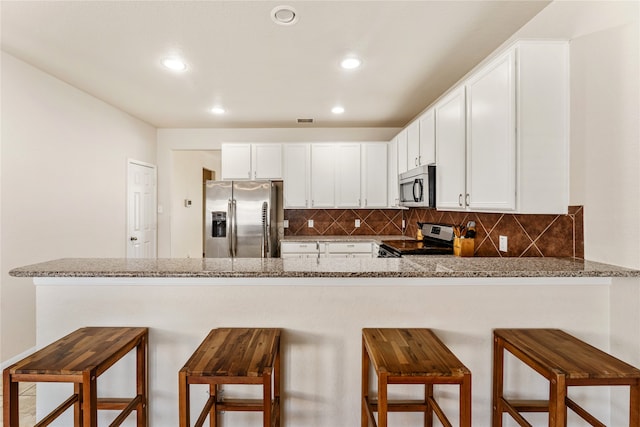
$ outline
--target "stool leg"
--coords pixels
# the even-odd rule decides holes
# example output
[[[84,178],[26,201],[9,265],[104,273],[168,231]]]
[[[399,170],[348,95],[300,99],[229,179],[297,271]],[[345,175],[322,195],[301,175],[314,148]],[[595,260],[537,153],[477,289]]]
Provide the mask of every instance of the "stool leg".
[[[472,395],[471,391],[472,387],[472,381],[471,374],[465,374],[463,381],[460,386],[460,427],[471,427],[471,421]]]
[[[263,376],[263,427],[271,427],[271,413],[272,391],[272,373],[269,369]]]
[[[97,427],[97,381],[95,371],[83,371],[82,398],[82,413],[83,427]]]
[[[217,427],[217,414],[218,410],[217,406],[218,400],[218,384],[210,384],[209,389],[210,399],[213,399],[213,404],[210,411],[209,415],[210,427]]]
[[[552,378],[550,382],[549,407],[549,427],[567,427],[567,421],[566,394],[567,389],[564,375],[556,375],[556,377]]]
[[[181,370],[179,373],[179,427],[190,427],[190,402],[189,385],[187,380],[187,376],[186,372]]]
[[[82,402],[83,394],[82,383],[74,383],[74,394],[77,395],[78,399],[74,406],[74,426],[78,427],[82,427],[83,422],[82,411]]]
[[[277,406],[276,410],[279,412],[275,415],[276,417],[276,427],[280,427],[281,421],[281,411],[280,390],[281,385],[280,368],[280,343],[278,340],[278,347],[274,363],[274,399],[277,400]]]
[[[368,416],[368,408],[367,406],[369,398],[369,369],[370,363],[366,347],[364,344],[364,340],[363,338],[362,353],[362,388],[361,395],[362,393],[361,412],[361,427],[368,427],[369,423]]]
[[[636,427],[640,426],[640,380],[636,380],[636,383],[630,386],[630,404],[629,427]]]
[[[493,394],[492,398],[493,402],[492,427],[502,427],[502,409],[501,400],[503,395],[504,357],[504,348],[502,340],[494,335],[493,358]]]
[[[433,384],[427,383],[425,386],[425,400],[426,408],[424,416],[424,427],[433,427],[433,411],[431,403],[431,399],[433,398]]]
[[[136,409],[137,427],[148,427],[148,404],[147,381],[147,338],[145,334],[136,348],[136,393],[143,399]]]
[[[387,415],[388,409],[387,388],[388,382],[386,373],[380,372],[378,378],[378,427],[387,427]]]
[[[3,411],[4,427],[19,427],[19,408],[18,403],[19,401],[18,382],[13,382],[8,368],[3,371]]]

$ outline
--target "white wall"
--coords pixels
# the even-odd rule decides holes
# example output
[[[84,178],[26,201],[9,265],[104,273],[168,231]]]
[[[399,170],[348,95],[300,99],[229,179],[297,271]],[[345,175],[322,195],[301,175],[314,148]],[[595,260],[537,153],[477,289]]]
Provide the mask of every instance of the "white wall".
[[[175,176],[172,166],[174,156],[184,150],[220,150],[222,142],[319,142],[336,141],[340,142],[361,141],[388,141],[401,129],[395,128],[272,128],[268,129],[158,129],[158,201],[160,213],[158,217],[158,257],[175,257],[184,256],[184,250],[179,238],[174,237],[172,231],[176,226],[179,219],[171,216],[175,213],[175,202],[181,203],[181,197],[176,194],[176,181],[181,179]]]
[[[62,257],[125,257],[125,232],[127,158],[131,158],[151,163],[156,161],[156,129],[55,78],[3,52],[1,73],[2,102],[1,224],[1,343],[0,360],[5,361],[35,345],[35,295],[31,279],[11,278],[7,273],[11,268]]]
[[[203,238],[202,224],[203,220],[203,200],[202,193],[203,189],[202,170],[204,168],[215,172],[216,179],[220,179],[221,169],[221,150],[212,151],[174,151],[172,169],[173,177],[172,210],[171,215],[173,219],[171,226],[172,246],[172,256],[181,258],[190,257],[201,257],[203,252],[202,242]],[[192,201],[191,206],[186,207],[184,202],[186,198]]]

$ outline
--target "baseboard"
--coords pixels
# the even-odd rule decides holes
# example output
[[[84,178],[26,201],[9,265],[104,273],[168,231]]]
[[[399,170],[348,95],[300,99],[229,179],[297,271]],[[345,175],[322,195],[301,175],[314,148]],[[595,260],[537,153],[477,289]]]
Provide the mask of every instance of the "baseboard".
[[[3,370],[13,364],[24,358],[29,355],[35,352],[36,348],[37,347],[33,347],[29,349],[5,361],[4,361],[0,364],[0,368]]]

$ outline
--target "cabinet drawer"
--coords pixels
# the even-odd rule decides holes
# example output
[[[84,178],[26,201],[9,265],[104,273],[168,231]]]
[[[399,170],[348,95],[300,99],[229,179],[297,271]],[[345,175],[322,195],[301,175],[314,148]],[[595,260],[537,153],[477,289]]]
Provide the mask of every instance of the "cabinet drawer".
[[[365,253],[372,254],[372,242],[342,242],[340,243],[329,243],[328,246],[329,253]]]
[[[320,247],[318,247],[318,243],[314,242],[305,243],[289,242],[281,242],[281,254],[290,253],[318,253],[319,250],[324,251],[324,244],[320,244]]]

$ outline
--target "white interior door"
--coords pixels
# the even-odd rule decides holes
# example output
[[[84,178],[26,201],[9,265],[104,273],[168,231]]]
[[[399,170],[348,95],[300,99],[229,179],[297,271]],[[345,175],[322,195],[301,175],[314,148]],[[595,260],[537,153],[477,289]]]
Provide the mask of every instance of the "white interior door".
[[[156,166],[130,160],[128,164],[128,176],[127,185],[128,189],[127,218],[127,235],[126,248],[127,258],[155,258],[157,254],[157,244],[156,240],[157,224],[156,179]]]

